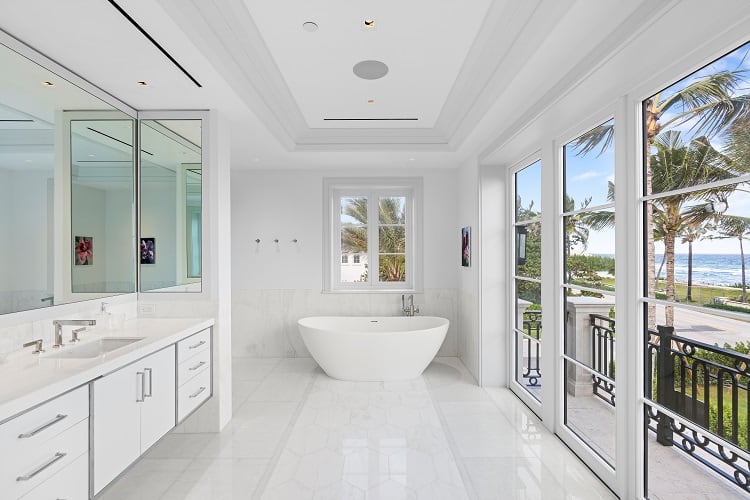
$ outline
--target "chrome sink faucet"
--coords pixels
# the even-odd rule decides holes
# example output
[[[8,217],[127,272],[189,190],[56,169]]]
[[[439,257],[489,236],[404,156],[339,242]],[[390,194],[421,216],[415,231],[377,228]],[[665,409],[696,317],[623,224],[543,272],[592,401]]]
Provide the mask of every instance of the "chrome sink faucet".
[[[413,294],[408,296],[408,307],[406,304],[406,296],[402,294],[402,311],[405,316],[411,317],[418,313],[419,313],[419,308],[414,306],[413,298]]]
[[[62,329],[63,326],[92,326],[96,325],[96,320],[54,320],[53,323],[55,330],[55,334],[53,348],[59,348],[63,346]]]

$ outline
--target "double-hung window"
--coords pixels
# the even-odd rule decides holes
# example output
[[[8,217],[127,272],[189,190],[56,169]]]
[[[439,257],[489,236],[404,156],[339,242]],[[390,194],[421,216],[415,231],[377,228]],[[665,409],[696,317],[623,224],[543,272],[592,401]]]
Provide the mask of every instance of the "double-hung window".
[[[391,179],[327,179],[325,183],[326,205],[325,272],[324,289],[328,291],[413,291],[421,288],[421,250],[418,235],[421,213],[421,179],[411,178],[395,178]]]

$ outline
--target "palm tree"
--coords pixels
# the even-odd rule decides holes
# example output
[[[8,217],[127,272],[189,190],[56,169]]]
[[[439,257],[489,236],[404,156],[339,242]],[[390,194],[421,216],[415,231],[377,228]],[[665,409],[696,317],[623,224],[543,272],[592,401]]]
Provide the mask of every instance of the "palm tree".
[[[719,221],[717,230],[719,235],[714,237],[719,239],[728,238],[737,238],[739,242],[741,261],[741,279],[742,291],[741,302],[747,303],[746,273],[743,242],[744,239],[750,239],[750,218],[730,215],[720,215],[717,217]]]
[[[405,262],[405,215],[402,204],[403,199],[396,197],[387,197],[379,199],[379,219],[370,223],[379,224],[379,253],[389,255],[380,255],[379,278],[382,281],[404,281],[406,275]],[[342,253],[368,253],[368,215],[367,211],[368,201],[366,197],[357,198],[346,198],[346,203],[343,208],[343,214],[350,217],[356,221],[356,225],[345,226],[342,230],[341,240],[341,247]],[[367,281],[367,274],[363,274],[363,281]]]
[[[714,149],[706,137],[700,137],[685,144],[680,131],[667,131],[655,138],[654,145],[657,150],[650,161],[654,191],[659,193],[671,191],[729,179],[735,175],[734,165],[729,158]],[[657,231],[662,235],[666,265],[666,285],[665,292],[667,301],[675,301],[675,247],[677,235],[688,227],[701,225],[715,215],[706,209],[704,203],[684,207],[686,202],[716,198],[725,199],[735,186],[723,186],[714,188],[705,189],[659,198],[652,202],[652,219],[653,231]],[[673,308],[666,307],[666,324],[670,327],[673,323]]]
[[[584,251],[587,247],[589,235],[589,228],[586,219],[586,213],[579,213],[572,215],[566,216],[564,224],[564,239],[565,257],[566,263],[572,252],[573,247],[578,246]],[[574,199],[566,194],[564,198],[564,212],[570,212],[576,210],[576,203]],[[587,208],[593,198],[589,197],[579,204],[578,210]],[[573,271],[566,264],[567,281],[571,282],[573,278]]]
[[[653,193],[652,187],[651,148],[659,134],[694,121],[691,131],[696,135],[701,134],[707,137],[711,137],[722,134],[734,123],[746,119],[750,114],[750,94],[736,95],[736,92],[744,82],[744,71],[720,71],[697,80],[670,94],[659,92],[644,102],[643,109],[644,118],[645,194]],[[597,148],[603,152],[609,147],[614,139],[614,122],[610,121],[581,136],[575,144],[584,154]],[[647,231],[648,260],[647,265],[647,275],[648,297],[655,297],[655,258],[653,232]],[[645,204],[645,227],[652,227],[652,202],[648,200]],[[655,308],[649,305],[648,320],[649,328],[655,327]]]
[[[687,286],[686,296],[685,300],[689,302],[693,302],[692,293],[692,281],[693,259],[693,249],[692,245],[694,241],[703,239],[707,233],[713,229],[713,227],[707,224],[702,224],[698,222],[693,222],[682,225],[677,235],[680,237],[683,244],[688,243],[688,263]],[[686,213],[685,218],[689,217]]]

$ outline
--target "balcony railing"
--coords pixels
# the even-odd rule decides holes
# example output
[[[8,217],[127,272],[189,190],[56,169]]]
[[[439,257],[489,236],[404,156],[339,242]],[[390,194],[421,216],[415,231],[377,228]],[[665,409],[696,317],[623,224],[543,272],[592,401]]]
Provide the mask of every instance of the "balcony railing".
[[[524,351],[528,353],[527,362],[521,377],[527,380],[527,386],[532,387],[536,387],[540,385],[541,374],[540,369],[540,341],[542,323],[541,320],[542,311],[535,310],[523,312],[523,330],[528,337],[523,338],[524,347]]]

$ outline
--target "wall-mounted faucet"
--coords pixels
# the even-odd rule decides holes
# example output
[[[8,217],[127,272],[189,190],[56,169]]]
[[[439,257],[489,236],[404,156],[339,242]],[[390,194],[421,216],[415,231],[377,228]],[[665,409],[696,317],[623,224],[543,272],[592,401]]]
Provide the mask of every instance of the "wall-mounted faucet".
[[[70,325],[73,326],[92,326],[96,325],[96,320],[54,320],[53,323],[55,330],[55,334],[53,348],[59,348],[63,346],[62,327]]]
[[[419,308],[414,306],[413,295],[409,295],[408,300],[409,303],[407,307],[406,302],[406,297],[402,293],[402,311],[405,316],[411,317],[418,313],[419,313]]]

